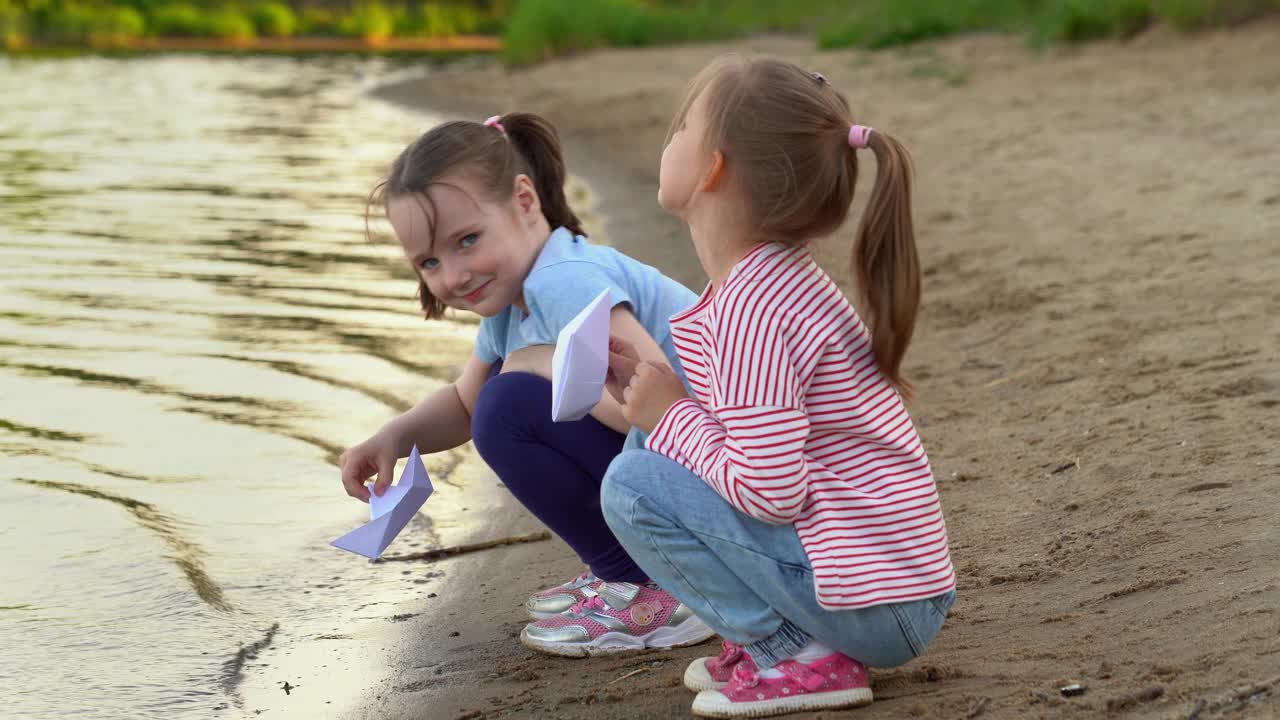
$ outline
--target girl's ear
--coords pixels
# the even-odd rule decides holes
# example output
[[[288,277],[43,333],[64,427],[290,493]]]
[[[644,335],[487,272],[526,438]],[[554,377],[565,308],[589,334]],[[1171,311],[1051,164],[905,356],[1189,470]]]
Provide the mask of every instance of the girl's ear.
[[[542,216],[540,200],[535,186],[531,178],[524,174],[517,174],[514,183],[513,200],[518,215],[523,219],[530,222],[535,221]]]
[[[700,181],[697,187],[697,191],[705,193],[714,192],[718,189],[724,177],[725,161],[723,153],[716,149],[712,154],[709,168]]]

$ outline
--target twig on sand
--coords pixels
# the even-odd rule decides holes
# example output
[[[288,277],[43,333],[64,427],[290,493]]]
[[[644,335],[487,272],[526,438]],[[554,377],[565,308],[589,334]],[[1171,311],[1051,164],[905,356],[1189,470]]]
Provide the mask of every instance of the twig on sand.
[[[1165,695],[1165,687],[1161,685],[1149,687],[1107,700],[1106,707],[1109,712],[1116,712],[1138,704],[1155,700]]]
[[[1233,711],[1247,703],[1268,693],[1278,685],[1280,685],[1280,675],[1267,680],[1236,689],[1227,696],[1211,702],[1204,699],[1199,699],[1187,716],[1187,720],[1198,720],[1203,712],[1213,713]]]
[[[1030,374],[1036,371],[1038,368],[1033,366],[1010,374],[1000,378],[990,381],[982,386],[986,389],[990,389]]]
[[[607,683],[606,686],[615,684],[620,681],[644,672],[646,672],[650,669],[647,667],[640,667],[629,672]]]
[[[984,696],[980,698],[972,705],[965,717],[969,720],[977,717],[983,713],[990,702],[992,698]]]
[[[1015,321],[1008,323],[1003,327],[998,330],[991,335],[961,346],[962,349],[970,349],[991,343],[995,340],[1000,338],[1019,325],[1019,323]]]
[[[1051,475],[1056,475],[1071,469],[1079,468],[1079,463],[1078,458],[1059,465],[1050,472]]]
[[[476,543],[467,544],[421,552],[402,555],[397,555],[380,558],[377,562],[409,561],[430,561],[452,556],[476,552],[503,546],[544,541],[550,539],[550,532],[542,531],[520,536],[514,536]]]

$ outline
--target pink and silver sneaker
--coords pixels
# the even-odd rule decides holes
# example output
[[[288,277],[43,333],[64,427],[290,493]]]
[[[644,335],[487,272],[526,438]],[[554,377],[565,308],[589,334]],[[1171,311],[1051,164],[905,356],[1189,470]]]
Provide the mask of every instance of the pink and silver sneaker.
[[[531,623],[521,632],[520,641],[529,648],[550,654],[573,657],[651,648],[666,648],[697,644],[713,636],[714,632],[687,607],[667,592],[651,587],[622,582],[608,582],[600,585],[592,595],[559,615]]]
[[[553,617],[594,595],[596,590],[603,582],[589,571],[563,584],[537,592],[527,599],[525,607],[531,617],[535,620],[539,620]]]
[[[737,664],[727,685],[719,690],[704,690],[697,695],[692,706],[693,715],[715,718],[752,718],[806,711],[843,709],[869,704],[873,699],[865,666],[838,652],[806,665],[789,659],[775,666],[784,676],[777,678],[762,678],[754,667],[741,662]]]
[[[686,669],[683,680],[685,687],[696,692],[704,690],[717,690],[727,685],[736,666],[741,663],[747,665],[754,670],[756,666],[750,655],[746,653],[741,645],[726,640],[722,642],[722,651],[718,657],[705,657],[694,660]]]

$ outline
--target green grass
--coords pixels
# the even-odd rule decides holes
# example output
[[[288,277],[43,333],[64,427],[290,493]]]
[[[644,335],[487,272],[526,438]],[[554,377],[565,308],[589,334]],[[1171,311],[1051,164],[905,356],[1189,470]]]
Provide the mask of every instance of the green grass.
[[[938,80],[950,87],[961,87],[967,85],[972,79],[972,68],[965,66],[957,66],[953,63],[945,62],[939,58],[931,58],[925,62],[914,67],[910,71],[911,76],[917,78]]]
[[[858,5],[843,22],[835,22],[818,34],[819,46],[825,48],[852,46],[879,48],[913,43],[937,37],[982,30],[1014,30],[1028,0],[895,0],[867,0]]]
[[[639,0],[520,0],[506,24],[503,35],[505,60],[514,64],[526,64],[568,52],[608,46],[636,47],[722,39],[752,32],[780,30],[813,30],[828,13],[830,6],[841,4],[814,0],[709,0],[650,2]]]
[[[713,26],[697,15],[674,8],[642,4],[631,0],[594,0],[588,3],[577,0],[521,0],[507,22],[503,36],[505,60],[514,64],[527,64],[568,52],[604,46],[636,46],[677,43],[718,34]]]
[[[1151,4],[1148,0],[1114,0],[1110,3],[1099,0],[1067,0],[1042,10],[1032,19],[1031,39],[1039,44],[1056,43],[1077,43],[1109,37],[1131,37],[1150,25],[1153,19]]]
[[[1194,29],[1208,26],[1233,24],[1253,19],[1268,12],[1280,11],[1280,0],[1152,0],[1153,11],[1156,16],[1182,29]]]
[[[701,12],[712,16],[727,24],[735,32],[784,31],[815,31],[825,23],[836,17],[846,15],[850,6],[857,4],[861,0],[702,0],[692,3],[676,0],[677,5],[694,8]]]
[[[849,47],[882,48],[964,33],[987,31],[1024,33],[1033,44],[1076,43],[1107,37],[1128,37],[1161,20],[1186,30],[1240,21],[1280,8],[1280,0],[833,0],[825,3],[814,0],[606,0],[583,2],[575,0],[519,0],[504,32],[505,60],[516,65],[534,62],[568,52],[606,46],[640,46],[711,40],[768,30],[815,31],[821,48]]]
[[[1188,30],[1238,22],[1280,9],[1280,0],[866,0],[853,6],[847,16],[819,33],[819,47],[830,48],[851,46],[877,48],[914,43],[926,39],[977,31],[1024,32],[1033,44],[1076,43],[1109,37],[1129,37],[1160,21]]]

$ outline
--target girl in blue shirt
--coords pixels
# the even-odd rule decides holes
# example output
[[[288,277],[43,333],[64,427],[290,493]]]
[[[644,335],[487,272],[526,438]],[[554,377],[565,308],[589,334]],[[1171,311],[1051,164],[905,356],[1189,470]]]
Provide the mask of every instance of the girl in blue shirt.
[[[380,495],[391,482],[395,464],[416,445],[422,454],[445,451],[470,441],[515,497],[577,552],[589,571],[564,584],[533,594],[526,607],[535,620],[521,635],[524,644],[547,653],[576,656],[612,651],[693,644],[713,633],[684,606],[651,583],[619,543],[603,519],[598,493],[606,468],[621,451],[630,428],[614,398],[606,393],[590,415],[578,422],[555,423],[551,419],[551,359],[559,331],[605,288],[612,292],[610,334],[633,345],[638,357],[680,368],[666,320],[698,299],[691,291],[648,266],[607,247],[589,244],[564,194],[565,171],[558,134],[547,121],[533,114],[513,113],[484,122],[448,121],[421,136],[402,152],[371,196],[371,203],[382,206],[418,278],[420,302],[428,320],[441,317],[447,307],[474,312],[483,317],[474,351],[456,382],[439,389],[341,456],[342,481],[348,495],[368,501],[367,479],[377,476],[371,491]]]

